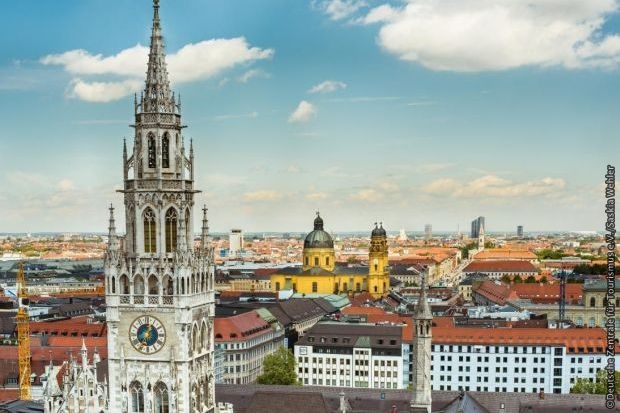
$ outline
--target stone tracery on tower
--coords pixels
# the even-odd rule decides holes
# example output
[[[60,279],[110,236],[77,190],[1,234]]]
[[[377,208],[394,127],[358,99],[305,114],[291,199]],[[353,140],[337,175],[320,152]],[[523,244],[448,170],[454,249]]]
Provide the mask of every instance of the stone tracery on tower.
[[[108,399],[103,410],[111,412],[193,412],[210,413],[218,411],[215,401],[213,370],[213,324],[214,310],[213,249],[209,246],[208,225],[205,205],[202,220],[201,245],[194,250],[193,223],[194,195],[199,192],[194,187],[194,159],[192,142],[187,155],[182,132],[181,107],[170,88],[158,1],[154,0],[151,36],[144,91],[134,98],[134,136],[131,148],[123,141],[123,190],[126,223],[125,240],[121,242],[116,232],[114,209],[110,206],[109,242],[104,264],[106,283],[106,319],[108,326]],[[88,408],[75,411],[91,412]]]

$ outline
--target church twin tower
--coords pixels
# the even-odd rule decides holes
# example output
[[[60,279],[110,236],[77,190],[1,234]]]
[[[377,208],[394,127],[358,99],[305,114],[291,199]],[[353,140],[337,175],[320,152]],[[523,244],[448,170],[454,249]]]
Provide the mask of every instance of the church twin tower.
[[[109,242],[105,263],[108,336],[109,412],[215,412],[213,365],[213,338],[214,297],[213,254],[208,242],[208,227],[205,207],[203,211],[201,245],[194,248],[193,225],[194,196],[198,191],[194,189],[194,164],[192,143],[187,156],[182,130],[180,101],[170,89],[159,17],[159,0],[154,0],[154,11],[145,88],[143,94],[135,100],[134,142],[130,155],[125,144],[123,152],[124,197],[126,234],[123,244],[116,235],[114,209],[110,207]]]

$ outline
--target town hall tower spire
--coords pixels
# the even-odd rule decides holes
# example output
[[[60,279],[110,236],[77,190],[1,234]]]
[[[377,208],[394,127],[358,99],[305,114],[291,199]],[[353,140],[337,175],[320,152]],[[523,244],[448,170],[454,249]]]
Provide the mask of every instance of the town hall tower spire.
[[[159,0],[153,0],[153,20],[144,92],[134,99],[134,135],[132,148],[123,147],[123,189],[125,213],[125,241],[118,242],[115,231],[110,230],[110,242],[105,261],[108,339],[109,389],[109,412],[132,412],[209,413],[215,411],[213,366],[213,326],[214,308],[213,249],[208,245],[194,246],[193,224],[194,196],[198,191],[194,187],[194,155],[186,156],[180,107],[170,89],[159,10]],[[204,214],[201,240],[204,245],[207,240]]]

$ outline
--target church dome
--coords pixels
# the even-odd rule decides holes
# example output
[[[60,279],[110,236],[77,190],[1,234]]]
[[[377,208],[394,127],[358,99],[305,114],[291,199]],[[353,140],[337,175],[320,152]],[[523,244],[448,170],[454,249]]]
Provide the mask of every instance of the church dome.
[[[332,237],[323,229],[323,220],[317,212],[317,216],[314,221],[314,230],[307,235],[304,242],[304,248],[333,248],[334,245]]]
[[[371,235],[371,237],[385,237],[387,236],[386,232],[381,223],[380,226],[376,226],[378,225],[375,223],[375,227],[372,232]]]

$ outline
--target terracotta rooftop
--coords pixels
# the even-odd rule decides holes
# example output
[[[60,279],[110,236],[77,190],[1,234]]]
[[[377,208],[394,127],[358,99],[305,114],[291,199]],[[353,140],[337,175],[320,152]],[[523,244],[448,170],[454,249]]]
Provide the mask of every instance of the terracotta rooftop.
[[[513,260],[537,260],[537,255],[532,252],[527,250],[517,249],[492,248],[490,249],[485,249],[477,253],[474,257],[475,260],[506,260],[504,259]]]
[[[484,297],[488,300],[492,302],[500,305],[504,305],[509,299],[517,299],[519,298],[515,292],[511,290],[511,286],[507,284],[495,281],[485,280],[473,288],[473,292],[479,294]]]
[[[602,328],[574,328],[569,332],[565,329],[533,328],[487,328],[465,327],[434,327],[432,331],[432,344],[464,345],[550,345],[558,345],[565,346],[568,353],[590,353],[605,354],[606,334]],[[616,347],[616,353],[620,353],[620,348]]]
[[[215,342],[244,341],[256,336],[264,334],[271,329],[269,324],[254,310],[245,313],[229,317],[215,319],[214,328]]]
[[[518,284],[514,284],[510,287],[521,299],[529,299],[535,302],[559,302],[560,287],[559,284],[522,283]],[[578,303],[583,297],[583,284],[566,284],[566,295],[567,303]]]
[[[30,327],[31,334],[44,334],[50,336],[61,336],[76,337],[80,336],[99,337],[103,337],[107,335],[107,323],[93,323],[91,318],[87,316],[80,316],[71,318],[51,321],[31,322]]]
[[[467,265],[462,271],[467,273],[478,272],[504,272],[508,273],[512,272],[517,273],[522,273],[526,272],[537,273],[536,267],[528,261],[508,260],[492,260],[488,261],[474,261]]]

